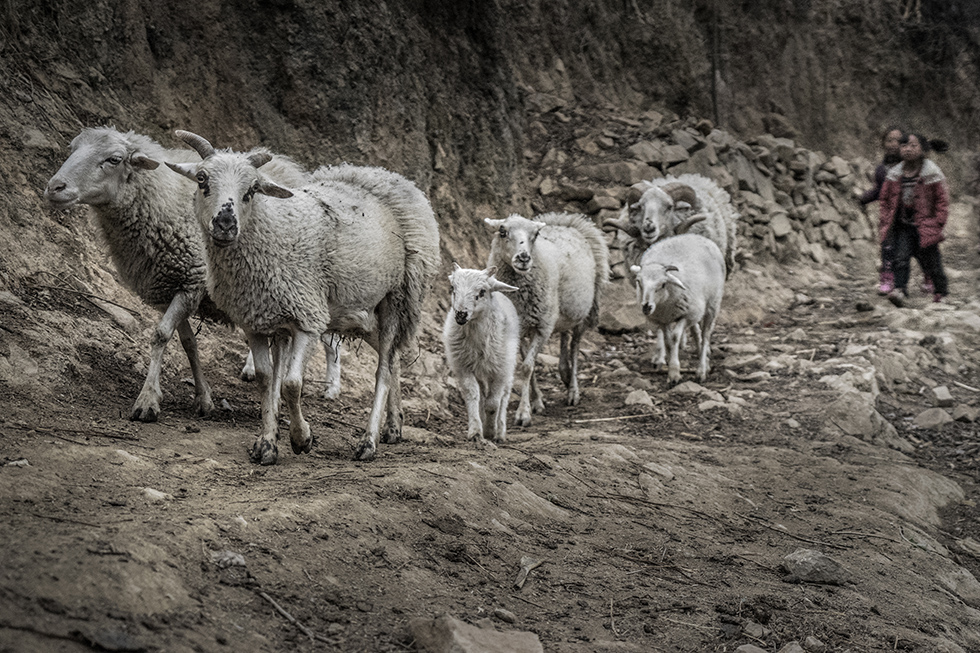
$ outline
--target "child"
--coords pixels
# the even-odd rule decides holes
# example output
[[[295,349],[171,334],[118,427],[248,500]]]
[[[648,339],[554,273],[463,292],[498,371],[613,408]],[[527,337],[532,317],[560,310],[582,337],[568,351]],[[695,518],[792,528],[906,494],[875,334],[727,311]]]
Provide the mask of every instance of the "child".
[[[902,307],[906,299],[910,260],[914,256],[934,284],[933,302],[940,302],[948,293],[948,285],[939,250],[939,244],[944,238],[943,230],[948,217],[949,195],[945,176],[936,164],[924,156],[932,149],[942,152],[948,147],[941,141],[930,141],[918,134],[909,134],[902,137],[900,150],[902,162],[888,170],[880,192],[880,212],[879,235],[881,242],[890,246],[895,287],[888,293],[888,299],[897,306]]]
[[[859,200],[862,206],[878,200],[888,169],[901,162],[900,145],[900,140],[904,135],[903,129],[895,126],[890,126],[882,133],[881,142],[884,152],[884,157],[882,161],[877,167],[874,174],[875,186],[862,194]],[[889,246],[883,243],[881,249],[881,263],[878,292],[881,295],[887,295],[894,287],[894,279]]]

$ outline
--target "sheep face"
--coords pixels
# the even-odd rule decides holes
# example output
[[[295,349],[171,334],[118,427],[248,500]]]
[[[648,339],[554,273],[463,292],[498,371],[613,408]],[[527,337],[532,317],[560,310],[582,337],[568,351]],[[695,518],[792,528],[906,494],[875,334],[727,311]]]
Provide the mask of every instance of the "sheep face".
[[[634,265],[630,270],[636,275],[637,298],[644,314],[650,316],[656,311],[657,307],[668,299],[671,291],[670,286],[674,286],[681,289],[685,289],[683,282],[672,273],[679,269],[672,265],[653,264],[642,267]]]
[[[512,292],[519,289],[499,281],[493,276],[496,271],[495,266],[485,270],[462,269],[454,262],[454,271],[449,277],[452,288],[452,309],[456,323],[461,326],[474,319],[489,308],[493,292]]]
[[[167,164],[170,168],[195,182],[198,188],[195,198],[195,210],[207,237],[218,247],[229,247],[235,244],[248,223],[254,204],[254,195],[261,194],[278,198],[292,197],[292,192],[273,183],[260,172],[259,168],[271,159],[271,155],[263,153],[249,155],[227,151],[219,151],[211,153],[198,164]]]
[[[133,175],[142,171],[156,169],[160,164],[146,155],[142,150],[149,140],[132,133],[124,134],[110,128],[84,129],[71,143],[71,154],[58,171],[50,180],[44,192],[44,199],[55,209],[65,209],[77,203],[96,206],[124,203],[127,185]]]
[[[661,189],[655,187],[647,190],[638,202],[630,206],[629,213],[629,223],[637,231],[646,245],[652,244],[664,236],[667,225],[668,212],[674,210],[674,203],[671,197]]]
[[[485,223],[496,230],[497,235],[491,248],[498,250],[504,259],[509,259],[513,269],[521,275],[529,273],[533,265],[532,251],[540,230],[544,223],[526,219],[518,215],[512,215],[504,220],[485,219]]]

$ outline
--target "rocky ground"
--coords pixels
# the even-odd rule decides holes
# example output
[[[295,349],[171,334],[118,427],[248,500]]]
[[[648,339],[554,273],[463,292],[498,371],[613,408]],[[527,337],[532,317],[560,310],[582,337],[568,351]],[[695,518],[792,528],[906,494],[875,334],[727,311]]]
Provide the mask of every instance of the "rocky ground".
[[[424,623],[444,613],[482,628],[533,633],[549,651],[732,651],[746,643],[775,652],[797,642],[812,651],[968,651],[980,648],[980,515],[977,506],[978,309],[975,239],[967,203],[955,207],[946,250],[953,296],[940,306],[918,299],[898,310],[874,295],[873,247],[820,266],[745,260],[730,282],[708,382],[667,389],[665,376],[650,363],[650,337],[639,332],[592,334],[581,364],[582,404],[563,407],[553,357],[542,356],[548,410],[494,451],[476,451],[464,439],[462,402],[445,377],[433,314],[409,372],[406,442],[382,447],[375,462],[354,464],[349,456],[368,407],[372,360],[364,347],[344,355],[344,395],[336,402],[319,399],[313,382],[305,402],[319,439],[311,455],[284,454],[274,468],[255,467],[246,457],[260,420],[254,389],[236,378],[245,348],[225,330],[202,326],[206,366],[224,409],[205,421],[189,415],[191,392],[177,347],[168,353],[164,413],[157,424],[132,423],[124,419],[138,386],[151,320],[110,315],[52,281],[3,295],[4,381],[0,386],[0,512],[7,527],[1,530],[0,651],[419,650]],[[79,353],[57,376],[43,349],[17,346],[24,340],[68,339]],[[786,560],[802,549],[831,559],[815,571]],[[953,404],[935,412],[937,386],[947,388]],[[322,364],[313,364],[310,378],[322,378]],[[961,420],[937,425],[938,413]]]

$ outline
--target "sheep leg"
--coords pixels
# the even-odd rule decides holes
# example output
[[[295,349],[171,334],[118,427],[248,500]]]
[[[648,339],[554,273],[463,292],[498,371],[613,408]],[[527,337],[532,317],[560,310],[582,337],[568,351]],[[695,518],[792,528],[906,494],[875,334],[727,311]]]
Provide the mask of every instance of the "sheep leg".
[[[341,388],[340,360],[342,345],[341,340],[333,334],[323,334],[320,339],[324,347],[326,359],[326,385],[322,395],[323,399],[335,400],[339,396]]]
[[[255,379],[255,369],[254,356],[250,348],[246,360],[246,361],[240,373],[240,380],[247,382],[253,382]]]
[[[709,310],[706,312],[699,329],[700,335],[700,355],[697,373],[700,382],[704,382],[711,368],[710,363],[710,337],[714,328],[715,318],[715,314]]]
[[[487,408],[493,410],[493,420],[487,423],[488,433],[487,432],[488,439],[498,443],[504,441],[506,436],[506,414],[511,388],[507,383],[500,383],[493,386],[489,393],[487,401]]]
[[[173,299],[155,328],[151,341],[150,365],[141,391],[131,411],[130,419],[143,422],[155,422],[159,415],[162,396],[160,385],[160,376],[165,349],[179,324],[186,322],[188,317],[196,310],[199,299],[187,293],[178,293]]]
[[[534,367],[537,354],[547,338],[540,332],[536,332],[530,339],[526,346],[522,348],[523,359],[518,370],[523,382],[521,396],[515,420],[515,424],[519,426],[528,426],[531,422],[531,401],[532,387],[536,397],[535,408],[540,404],[540,410],[543,410],[543,402],[534,375]]]
[[[652,363],[658,368],[667,365],[665,339],[665,332],[663,327],[659,327],[656,334],[656,351]]]
[[[261,399],[262,430],[253,445],[250,455],[251,462],[264,465],[274,465],[278,456],[277,439],[278,425],[279,392],[274,363],[270,351],[270,343],[267,337],[255,334],[249,334],[249,343],[255,366],[255,378],[260,391]]]
[[[467,412],[468,423],[467,434],[467,439],[472,440],[479,445],[484,438],[484,429],[483,414],[480,389],[477,379],[471,374],[467,374],[458,380],[459,390],[463,397]]]
[[[403,417],[401,406],[400,367],[400,355],[396,352],[392,358],[391,367],[390,385],[387,397],[387,417],[385,427],[382,433],[381,442],[388,444],[396,443],[402,440]]]
[[[310,355],[316,345],[317,338],[316,334],[303,331],[298,331],[293,334],[291,346],[285,348],[285,375],[282,380],[281,391],[281,396],[290,415],[290,441],[292,449],[295,454],[308,453],[312,449],[313,441],[309,425],[302,413],[301,404],[304,371]]]
[[[190,366],[195,387],[195,397],[193,408],[196,415],[204,417],[208,416],[215,407],[212,399],[211,390],[202,373],[195,334],[188,320],[184,319],[178,324],[177,329],[181,344],[187,356]]]
[[[685,326],[685,322],[681,319],[665,327],[665,340],[670,352],[670,356],[668,364],[668,385],[674,385],[680,382],[679,346]]]
[[[570,406],[578,405],[580,400],[580,396],[577,379],[577,360],[581,338],[584,332],[584,325],[577,325],[573,330],[570,336],[566,333],[562,333],[562,354],[565,359],[564,365],[567,369],[562,375],[562,379],[566,386],[568,391],[566,404]],[[567,352],[566,351],[566,337],[568,341]]]
[[[395,332],[394,323],[396,319],[385,310],[387,300],[383,300],[379,307],[379,317],[380,333],[369,339],[370,344],[374,345],[376,339],[378,355],[378,367],[376,373],[375,395],[369,419],[368,425],[362,438],[355,450],[354,459],[365,461],[375,457],[381,424],[391,386],[393,365],[398,353],[394,346]]]

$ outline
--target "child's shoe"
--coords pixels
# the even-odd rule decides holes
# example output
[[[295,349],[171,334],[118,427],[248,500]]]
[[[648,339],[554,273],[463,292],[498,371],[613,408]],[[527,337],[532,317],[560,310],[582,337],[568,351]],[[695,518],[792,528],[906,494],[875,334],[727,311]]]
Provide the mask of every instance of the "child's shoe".
[[[892,271],[888,270],[887,271],[883,270],[880,274],[878,293],[880,295],[888,295],[894,288],[894,275]]]
[[[931,295],[935,294],[934,285],[932,281],[928,276],[924,276],[923,280],[920,286],[921,292],[926,295]]]
[[[933,298],[933,303],[942,303],[943,299],[946,296],[940,293],[934,293]]]

